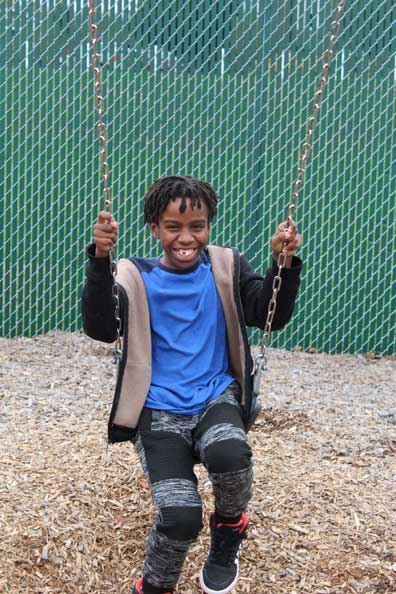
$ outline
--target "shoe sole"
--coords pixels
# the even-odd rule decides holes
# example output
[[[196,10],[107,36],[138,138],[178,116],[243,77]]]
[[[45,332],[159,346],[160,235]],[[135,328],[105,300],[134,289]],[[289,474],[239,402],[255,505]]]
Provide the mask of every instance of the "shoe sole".
[[[239,566],[238,562],[236,563],[237,567],[237,572],[233,582],[225,589],[221,590],[213,590],[209,588],[204,584],[203,575],[203,569],[201,569],[199,576],[199,584],[201,588],[202,591],[206,594],[228,594],[232,591],[236,584],[238,580],[239,574]]]

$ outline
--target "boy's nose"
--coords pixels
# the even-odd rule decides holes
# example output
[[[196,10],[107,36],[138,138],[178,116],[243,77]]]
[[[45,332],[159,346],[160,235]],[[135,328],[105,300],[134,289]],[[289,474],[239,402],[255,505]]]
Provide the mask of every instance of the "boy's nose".
[[[193,239],[191,232],[187,229],[183,229],[180,231],[179,240],[180,242],[185,243],[190,243]]]

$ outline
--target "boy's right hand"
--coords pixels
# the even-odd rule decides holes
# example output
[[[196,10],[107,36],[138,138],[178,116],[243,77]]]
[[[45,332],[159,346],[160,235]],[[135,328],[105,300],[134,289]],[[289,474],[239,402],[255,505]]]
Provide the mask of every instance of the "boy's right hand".
[[[95,257],[107,257],[112,250],[117,240],[118,234],[118,224],[109,211],[100,211],[97,221],[94,226],[94,241],[96,246],[95,251]]]

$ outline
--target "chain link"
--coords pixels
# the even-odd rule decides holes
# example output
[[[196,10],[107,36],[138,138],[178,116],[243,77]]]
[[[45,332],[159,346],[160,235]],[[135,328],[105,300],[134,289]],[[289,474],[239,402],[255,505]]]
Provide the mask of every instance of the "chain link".
[[[100,172],[103,184],[103,197],[104,209],[111,214],[112,201],[109,183],[110,174],[110,170],[107,158],[107,131],[104,116],[105,110],[104,97],[102,83],[102,62],[99,47],[99,40],[96,7],[95,0],[89,0],[89,35],[92,48],[92,58],[91,65],[94,73],[95,103],[95,111],[97,112],[99,120],[97,126],[97,130],[99,142],[100,166]],[[116,280],[117,272],[117,260],[115,259],[114,250],[109,253],[110,265],[110,269],[113,279],[112,293],[115,306],[116,338],[115,344],[113,352],[114,362],[119,364],[122,354],[121,326],[119,292]]]
[[[345,9],[347,0],[337,3],[336,15],[330,26],[330,31],[328,45],[322,56],[322,68],[313,99],[312,111],[307,123],[306,137],[301,149],[300,158],[296,176],[293,185],[291,198],[287,210],[286,229],[294,224],[300,191],[304,181],[306,167],[312,148],[312,144],[320,106],[323,99],[325,87],[334,55],[333,48],[338,38],[341,16]],[[258,395],[260,388],[261,372],[267,368],[268,362],[268,347],[272,324],[277,305],[277,298],[282,282],[282,272],[286,264],[286,254],[281,252],[278,257],[278,270],[273,280],[272,295],[269,305],[266,321],[260,345],[260,351],[254,359],[253,372],[254,377],[253,386],[254,392]],[[285,242],[284,247],[288,244]]]

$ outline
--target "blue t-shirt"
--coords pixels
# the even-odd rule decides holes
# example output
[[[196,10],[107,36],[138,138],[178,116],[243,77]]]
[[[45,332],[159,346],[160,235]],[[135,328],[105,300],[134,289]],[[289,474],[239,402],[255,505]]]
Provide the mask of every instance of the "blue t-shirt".
[[[234,379],[228,372],[229,362],[225,321],[221,302],[219,298],[208,258],[203,252],[199,261],[193,268],[180,271],[174,270],[162,265],[159,259],[132,258],[133,262],[140,268],[147,292],[151,322],[152,344],[152,379],[145,405],[150,408],[166,410],[180,414],[194,414],[202,410],[207,402],[221,394]]]

